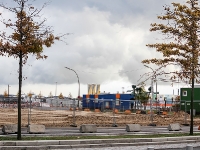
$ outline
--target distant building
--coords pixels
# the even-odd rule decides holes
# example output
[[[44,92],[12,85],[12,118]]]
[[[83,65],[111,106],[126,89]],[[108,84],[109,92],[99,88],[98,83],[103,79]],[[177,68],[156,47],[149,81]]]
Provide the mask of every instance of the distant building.
[[[158,102],[157,106],[161,107],[165,107],[166,104],[166,107],[172,107],[173,103],[174,105],[175,99],[177,96],[177,95],[163,94],[157,94],[157,104]],[[156,105],[156,101],[155,99],[153,101],[153,105]],[[155,97],[156,99],[156,95],[154,95],[154,99]]]
[[[134,95],[132,94],[118,94],[120,93],[114,94],[103,93],[101,94],[87,94],[83,95],[82,104],[82,108],[97,109],[112,109],[114,107],[121,110],[124,109],[124,110],[129,109],[133,109],[133,106],[136,101],[134,101]]]
[[[181,110],[188,112],[190,112],[191,106],[191,88],[181,88],[180,91],[180,96]],[[199,86],[195,86],[194,90],[194,94],[193,105],[194,103],[193,107],[194,105],[193,109],[194,109],[196,113],[200,113],[200,88]]]

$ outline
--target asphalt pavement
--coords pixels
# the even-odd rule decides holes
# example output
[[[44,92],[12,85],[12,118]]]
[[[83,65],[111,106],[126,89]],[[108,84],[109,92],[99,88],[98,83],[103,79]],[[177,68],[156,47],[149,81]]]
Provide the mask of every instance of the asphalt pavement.
[[[0,141],[0,150],[40,150],[55,149],[53,150],[64,149],[89,150],[101,150],[105,149],[110,150],[119,150],[124,149],[129,150],[133,149],[134,150],[147,150],[148,147],[152,147],[156,150],[185,150],[188,144],[194,146],[194,150],[200,150],[200,136],[187,136],[183,137],[174,137],[152,138],[143,138],[109,139],[98,139],[64,140],[46,140],[24,141]],[[124,135],[137,135],[160,134],[166,134],[189,133],[190,127],[188,126],[181,126],[181,131],[169,131],[167,126],[141,126],[141,132],[129,132],[125,131],[125,127],[97,127],[97,133],[80,133],[79,127],[71,127],[55,128],[57,127],[51,128],[46,128],[45,134],[30,134],[27,132],[27,128],[22,128],[22,137],[25,136],[73,136],[71,135],[80,136],[95,136]],[[1,130],[0,136],[16,136],[16,134],[10,134],[4,135]],[[196,125],[194,128],[194,133],[199,133],[198,127]]]
[[[97,127],[97,132],[95,133],[80,133],[79,129],[81,128],[79,127],[46,127],[45,132],[45,134],[30,134],[27,132],[27,128],[25,127],[22,128],[22,135],[25,136],[65,136],[70,135],[68,136],[76,135],[74,136],[89,135],[93,135],[91,136],[98,135],[138,135],[157,134],[166,134],[189,133],[190,129],[190,127],[188,126],[181,126],[181,130],[177,131],[170,131],[168,130],[168,126],[141,126],[141,131],[139,132],[127,132],[125,129],[125,127]],[[8,136],[13,135],[15,136],[15,134],[12,134],[4,135],[0,127],[0,136]],[[198,126],[194,126],[194,133],[200,133],[200,130],[198,130]]]

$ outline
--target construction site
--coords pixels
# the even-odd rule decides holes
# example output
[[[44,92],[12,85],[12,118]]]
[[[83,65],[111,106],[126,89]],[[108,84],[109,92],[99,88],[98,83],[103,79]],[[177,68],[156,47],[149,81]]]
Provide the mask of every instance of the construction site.
[[[123,126],[127,124],[139,124],[145,126],[152,124],[159,126],[163,126],[168,125],[171,123],[190,124],[190,115],[186,112],[180,109],[176,103],[171,103],[171,105],[158,105],[154,101],[146,103],[146,109],[143,104],[139,101],[134,99],[134,95],[130,93],[118,93],[114,94],[106,93],[100,93],[100,85],[94,86],[88,86],[88,94],[83,95],[81,99],[66,98],[62,98],[54,97],[42,99],[33,99],[29,98],[23,101],[21,113],[22,126],[26,126],[30,124],[41,124],[47,127],[66,127],[70,126],[74,124],[78,126],[85,124],[95,124],[100,127]],[[17,114],[18,110],[18,107],[16,103],[10,103],[6,102],[0,102],[0,113],[1,117],[0,121],[0,125],[9,124],[17,124],[18,118]],[[194,125],[200,125],[200,120],[198,117],[194,117]]]
[[[117,126],[124,126],[127,124],[138,124],[146,126],[147,125],[153,122],[157,126],[161,126],[168,125],[171,123],[176,123],[185,124],[189,123],[190,119],[190,116],[186,113],[181,111],[177,112],[167,112],[159,115],[157,114],[146,114],[130,113],[132,112],[127,110],[123,112],[112,111],[102,112],[98,110],[91,111],[87,110],[84,111],[80,110],[56,110],[52,109],[52,110],[33,108],[32,107],[31,112],[29,108],[23,108],[22,111],[22,126],[26,126],[29,124],[41,124],[46,126],[47,127],[67,127],[75,123],[78,127],[82,124],[95,124],[100,127],[110,127],[114,124],[117,124]],[[17,124],[17,108],[1,108],[0,111],[1,118],[0,121],[0,125],[11,124]],[[200,123],[200,119],[195,117],[194,120],[194,125],[199,125]]]

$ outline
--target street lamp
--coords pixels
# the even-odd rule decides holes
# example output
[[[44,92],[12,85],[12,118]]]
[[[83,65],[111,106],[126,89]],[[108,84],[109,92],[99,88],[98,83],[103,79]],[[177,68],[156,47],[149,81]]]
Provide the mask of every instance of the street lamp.
[[[76,107],[75,104],[75,97],[73,100],[73,123],[69,126],[73,127],[77,127],[76,123],[75,114]]]
[[[9,106],[10,108],[10,102],[9,91],[9,87],[11,87],[8,83],[8,96]]]
[[[80,92],[80,86],[79,77],[75,70],[72,69],[68,67],[64,67],[67,69],[72,71],[76,74],[78,81],[78,87],[79,85],[78,90],[78,106],[79,108],[79,104]]]
[[[146,65],[143,65],[146,67],[152,70],[153,74],[151,78],[151,93],[152,97],[150,101],[150,106],[151,120],[151,124],[148,125],[153,126],[155,126],[155,124],[153,124],[153,120],[152,107],[152,102],[154,98],[154,90],[153,85],[154,87],[153,83],[154,75],[156,77],[155,73],[156,73],[152,68]],[[156,84],[156,99],[157,97],[157,82]],[[156,105],[157,107],[157,103],[156,101]]]
[[[31,119],[31,111],[32,97],[33,93],[29,92],[28,95],[29,99],[29,103],[28,116],[28,127],[30,125]]]
[[[118,127],[118,125],[116,123],[115,112],[116,100],[112,100],[113,106],[113,122],[112,127]]]
[[[56,83],[55,94],[55,99],[57,95],[57,81]]]

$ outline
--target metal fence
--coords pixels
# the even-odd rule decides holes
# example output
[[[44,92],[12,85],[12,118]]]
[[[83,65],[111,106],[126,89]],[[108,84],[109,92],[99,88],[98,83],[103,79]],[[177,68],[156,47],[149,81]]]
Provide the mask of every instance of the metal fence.
[[[32,107],[40,109],[45,109],[49,110],[47,109],[58,110],[56,109],[61,110],[68,110],[73,107],[74,107],[74,104],[76,108],[77,106],[78,108],[78,100],[74,99],[46,99],[45,101],[43,100],[33,100],[29,101],[31,100],[23,101],[21,102],[21,106],[22,110],[24,108],[28,108]],[[15,101],[9,101],[8,99],[4,100],[6,99],[0,101],[0,108],[16,108],[18,107],[17,100]],[[75,104],[74,103],[75,101]]]

